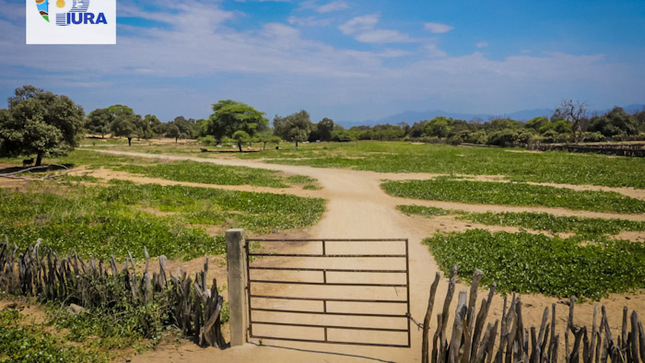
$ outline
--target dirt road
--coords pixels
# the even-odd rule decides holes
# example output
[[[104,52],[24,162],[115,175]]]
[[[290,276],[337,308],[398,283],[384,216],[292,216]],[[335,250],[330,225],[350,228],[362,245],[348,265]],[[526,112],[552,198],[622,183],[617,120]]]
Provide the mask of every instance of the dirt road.
[[[315,226],[303,231],[302,237],[317,238],[408,238],[410,242],[410,268],[411,314],[416,320],[421,321],[425,312],[431,280],[438,269],[427,247],[421,244],[422,240],[439,230],[462,230],[468,227],[463,223],[459,223],[443,218],[430,219],[406,216],[395,209],[397,204],[413,204],[410,200],[392,197],[383,192],[379,187],[381,179],[417,179],[428,178],[429,174],[384,174],[372,172],[266,164],[261,162],[232,159],[212,159],[176,156],[166,156],[110,151],[101,152],[167,160],[184,160],[276,170],[294,174],[304,175],[317,179],[322,189],[311,194],[328,200],[327,208],[320,222]],[[389,348],[274,342],[264,341],[261,347],[258,342],[221,351],[213,348],[203,349],[189,342],[176,346],[164,346],[155,351],[135,357],[132,362],[195,362],[208,361],[237,362],[332,362],[377,361],[416,362],[420,360],[421,333],[413,326],[411,348]],[[525,326],[538,325],[544,308],[556,302],[557,307],[559,331],[563,330],[568,309],[560,300],[539,295],[523,296]],[[621,321],[622,307],[627,306],[645,314],[645,294],[633,294],[612,296],[600,302],[607,307],[612,328],[618,328]],[[440,207],[481,211],[490,210],[509,210],[509,207],[441,203]],[[576,319],[579,324],[590,322],[594,304],[581,304],[576,306]],[[501,317],[502,297],[498,296],[494,299],[490,317],[497,318]],[[586,215],[590,214],[557,209],[538,209],[562,215]],[[443,301],[447,287],[447,279],[443,279],[439,286],[437,297]],[[615,215],[595,213],[592,215],[607,218]],[[456,291],[467,290],[468,286],[460,284]],[[644,220],[645,216],[631,216],[632,219]],[[536,208],[512,208],[519,210],[536,210]],[[430,202],[414,202],[418,204],[435,205]]]

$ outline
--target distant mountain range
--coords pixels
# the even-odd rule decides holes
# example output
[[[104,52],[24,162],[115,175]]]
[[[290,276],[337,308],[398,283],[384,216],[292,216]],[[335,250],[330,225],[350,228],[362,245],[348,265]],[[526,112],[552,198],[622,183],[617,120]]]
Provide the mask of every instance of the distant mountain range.
[[[483,122],[496,118],[508,118],[520,121],[526,121],[536,117],[542,116],[549,117],[553,114],[554,109],[532,109],[530,110],[522,110],[507,114],[496,115],[492,114],[477,114],[457,113],[440,110],[424,111],[425,112],[413,111],[407,111],[392,115],[376,120],[366,120],[357,123],[353,122],[339,122],[344,126],[349,127],[361,125],[367,125],[371,126],[379,124],[396,124],[400,122],[405,122],[409,124],[416,122],[432,119],[439,116],[443,116],[455,119],[459,119],[468,121],[475,120],[480,120]],[[645,104],[633,104],[623,107],[627,113],[639,112],[645,108]],[[590,113],[604,114],[611,109],[591,111]]]

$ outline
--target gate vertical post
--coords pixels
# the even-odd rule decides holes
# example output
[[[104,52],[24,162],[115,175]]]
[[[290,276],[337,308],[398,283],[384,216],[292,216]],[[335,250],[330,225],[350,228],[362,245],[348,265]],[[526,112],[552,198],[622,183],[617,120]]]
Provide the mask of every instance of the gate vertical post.
[[[231,346],[243,345],[246,341],[247,316],[248,308],[247,306],[246,289],[248,279],[246,266],[247,262],[244,233],[244,229],[231,229],[226,231],[227,258],[228,292],[230,315],[229,323],[230,331]]]

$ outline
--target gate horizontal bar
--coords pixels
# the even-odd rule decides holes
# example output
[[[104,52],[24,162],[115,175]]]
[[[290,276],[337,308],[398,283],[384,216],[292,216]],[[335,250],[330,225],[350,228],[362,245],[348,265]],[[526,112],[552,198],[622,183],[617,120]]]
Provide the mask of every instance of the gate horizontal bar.
[[[407,273],[407,270],[381,270],[359,269],[344,269],[322,268],[308,268],[286,267],[263,267],[259,266],[255,267],[250,265],[249,270],[261,270],[284,271],[302,271],[325,272],[345,272],[368,273]]]
[[[319,282],[291,281],[269,280],[254,280],[250,279],[249,282],[261,283],[280,284],[306,285],[314,285],[318,286],[322,285],[333,286],[343,286],[366,287],[406,287],[406,284],[387,284],[365,283],[341,283]]]
[[[252,308],[249,310],[254,311],[272,312],[285,313],[302,314],[321,315],[345,316],[366,317],[373,317],[396,318],[406,318],[409,317],[405,314],[385,314],[363,313],[354,313],[332,312],[313,311],[293,310],[278,309],[258,308]]]
[[[275,322],[263,321],[251,321],[251,324],[273,325],[298,327],[317,328],[337,329],[342,330],[362,330],[373,331],[396,332],[407,332],[407,329],[382,328],[362,327],[341,326],[323,325],[308,324],[288,323]]]
[[[408,257],[404,254],[387,254],[383,255],[367,254],[335,254],[331,255],[315,254],[290,254],[268,253],[249,253],[248,256],[251,257],[308,257],[339,258],[404,258]]]
[[[357,299],[328,298],[320,298],[298,297],[291,297],[268,295],[249,295],[250,298],[259,298],[272,299],[289,300],[312,301],[340,302],[345,302],[368,303],[402,303],[406,304],[409,302],[406,300],[379,300]]]
[[[288,338],[284,338],[268,336],[254,335],[250,335],[251,338],[266,339],[270,340],[293,341],[299,342],[318,343],[331,344],[350,345],[373,346],[383,347],[402,348],[409,348],[411,343],[405,344],[391,344],[373,343],[351,342],[347,341],[319,340],[308,339]]]
[[[324,239],[287,239],[289,240],[281,239],[269,239],[255,238],[253,239],[247,239],[247,241],[252,242],[283,242],[287,243],[298,242],[407,242],[407,239],[392,239],[388,238],[382,239]]]

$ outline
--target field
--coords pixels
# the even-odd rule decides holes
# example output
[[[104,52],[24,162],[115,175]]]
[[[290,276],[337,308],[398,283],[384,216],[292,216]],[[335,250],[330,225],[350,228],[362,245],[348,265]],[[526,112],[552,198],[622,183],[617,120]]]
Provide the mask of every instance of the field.
[[[56,181],[30,182],[1,179],[0,204],[12,207],[0,209],[0,233],[22,249],[42,237],[44,246],[63,254],[75,252],[84,257],[122,258],[130,252],[141,261],[144,245],[152,256],[164,255],[190,272],[203,263],[201,256],[223,254],[223,232],[228,228],[243,228],[252,236],[355,238],[406,237],[411,240],[411,283],[424,291],[413,291],[413,316],[418,319],[426,307],[428,280],[437,268],[447,274],[453,264],[460,264],[460,277],[467,282],[475,269],[484,270],[484,284],[496,283],[501,293],[522,293],[529,323],[539,320],[543,307],[574,295],[588,302],[576,308],[580,320],[590,319],[594,301],[599,301],[610,309],[613,322],[619,322],[623,304],[645,314],[645,159],[554,152],[536,153],[519,150],[376,142],[301,144],[297,151],[284,144],[282,149],[240,153],[221,150],[200,153],[200,146],[190,142],[134,142],[131,148],[122,141],[93,139],[67,157],[44,161],[72,166],[73,173]],[[48,318],[63,329],[78,329],[80,324],[88,327],[77,340],[85,346],[100,329],[102,322],[76,322],[70,326]],[[151,348],[146,337],[135,335],[114,346],[124,346],[134,341],[145,350]],[[20,325],[21,318],[8,315],[1,329]],[[98,359],[115,357],[99,347],[90,353]],[[210,272],[219,277],[226,276],[221,258],[222,265]],[[50,345],[54,348],[63,337],[53,335]],[[150,361],[169,353],[164,353],[147,353]],[[4,159],[5,167],[18,164],[19,160]],[[501,310],[500,299],[492,309]],[[383,352],[384,359],[398,359]],[[122,355],[133,354],[125,348]]]

